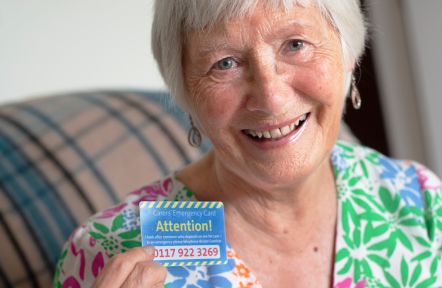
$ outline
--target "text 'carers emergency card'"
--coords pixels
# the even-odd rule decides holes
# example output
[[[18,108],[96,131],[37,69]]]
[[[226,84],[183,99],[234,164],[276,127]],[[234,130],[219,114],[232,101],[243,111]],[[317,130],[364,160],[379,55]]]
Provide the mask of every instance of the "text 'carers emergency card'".
[[[224,214],[224,207],[222,202],[176,201],[142,201],[140,205],[141,237],[143,246],[155,246],[155,256],[154,261],[158,262],[165,266],[217,265],[226,263],[227,259]]]

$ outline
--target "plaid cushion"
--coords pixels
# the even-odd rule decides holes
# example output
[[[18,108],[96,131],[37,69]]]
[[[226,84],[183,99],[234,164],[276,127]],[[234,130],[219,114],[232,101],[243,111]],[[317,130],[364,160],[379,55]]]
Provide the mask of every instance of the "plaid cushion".
[[[81,93],[45,98],[0,107],[0,287],[50,287],[54,268],[62,245],[73,229],[94,213],[118,202],[124,194],[159,178],[198,158],[210,145],[206,143],[199,149],[192,148],[187,143],[188,122],[184,114],[169,103],[165,93],[98,91],[91,93]]]

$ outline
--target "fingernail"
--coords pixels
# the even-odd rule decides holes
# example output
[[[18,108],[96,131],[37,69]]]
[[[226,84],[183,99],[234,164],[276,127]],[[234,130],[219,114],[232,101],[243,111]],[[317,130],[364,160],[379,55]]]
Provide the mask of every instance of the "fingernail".
[[[147,247],[146,251],[148,255],[149,256],[153,256],[155,251],[155,250],[154,246],[147,246],[146,249]]]

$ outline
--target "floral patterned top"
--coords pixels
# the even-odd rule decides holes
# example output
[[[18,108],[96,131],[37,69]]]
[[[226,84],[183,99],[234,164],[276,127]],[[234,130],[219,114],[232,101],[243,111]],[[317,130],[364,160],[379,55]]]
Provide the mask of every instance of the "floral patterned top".
[[[334,288],[391,287],[442,287],[442,187],[439,179],[431,172],[421,165],[414,162],[393,160],[363,146],[339,142],[335,146],[331,155],[337,188],[338,213],[335,255]],[[141,245],[138,202],[157,200],[196,200],[191,191],[172,176],[161,180],[132,193],[119,205],[95,215],[85,224],[75,230],[64,247],[55,274],[54,287],[90,287],[100,271],[113,255]],[[168,271],[165,287],[261,287],[253,273],[237,255],[232,247],[228,247],[228,262],[224,265],[188,267],[167,267]]]

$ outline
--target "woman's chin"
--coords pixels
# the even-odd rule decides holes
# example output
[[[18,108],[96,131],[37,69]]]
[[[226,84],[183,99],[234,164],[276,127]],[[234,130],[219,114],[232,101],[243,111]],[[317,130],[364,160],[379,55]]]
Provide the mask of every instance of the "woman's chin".
[[[305,123],[298,128],[284,136],[276,139],[264,139],[250,136],[242,132],[238,138],[234,137],[236,145],[217,145],[216,153],[218,161],[222,162],[224,167],[243,181],[259,189],[268,189],[290,187],[304,182],[311,178],[319,168],[326,158],[328,159],[329,145],[333,146],[332,142],[326,144],[322,127],[318,125],[316,119],[308,116]]]
[[[252,185],[256,186],[263,189],[281,187],[293,187],[296,183],[300,183],[307,179],[309,175],[313,173],[316,169],[313,159],[308,159],[308,157],[299,157],[297,158],[287,159],[275,162],[259,163],[248,162],[247,167],[242,172],[246,181],[250,181]]]
[[[315,142],[317,143],[307,146],[301,146],[293,150],[288,150],[284,153],[272,153],[266,157],[262,155],[258,158],[245,160],[243,164],[238,166],[243,168],[239,172],[243,174],[245,178],[253,179],[251,183],[263,188],[278,187],[282,188],[287,187],[295,188],[295,186],[305,183],[314,178],[318,171],[322,171],[321,168],[324,163],[329,163],[329,153],[322,153],[328,150],[318,149],[317,145],[320,141]]]

